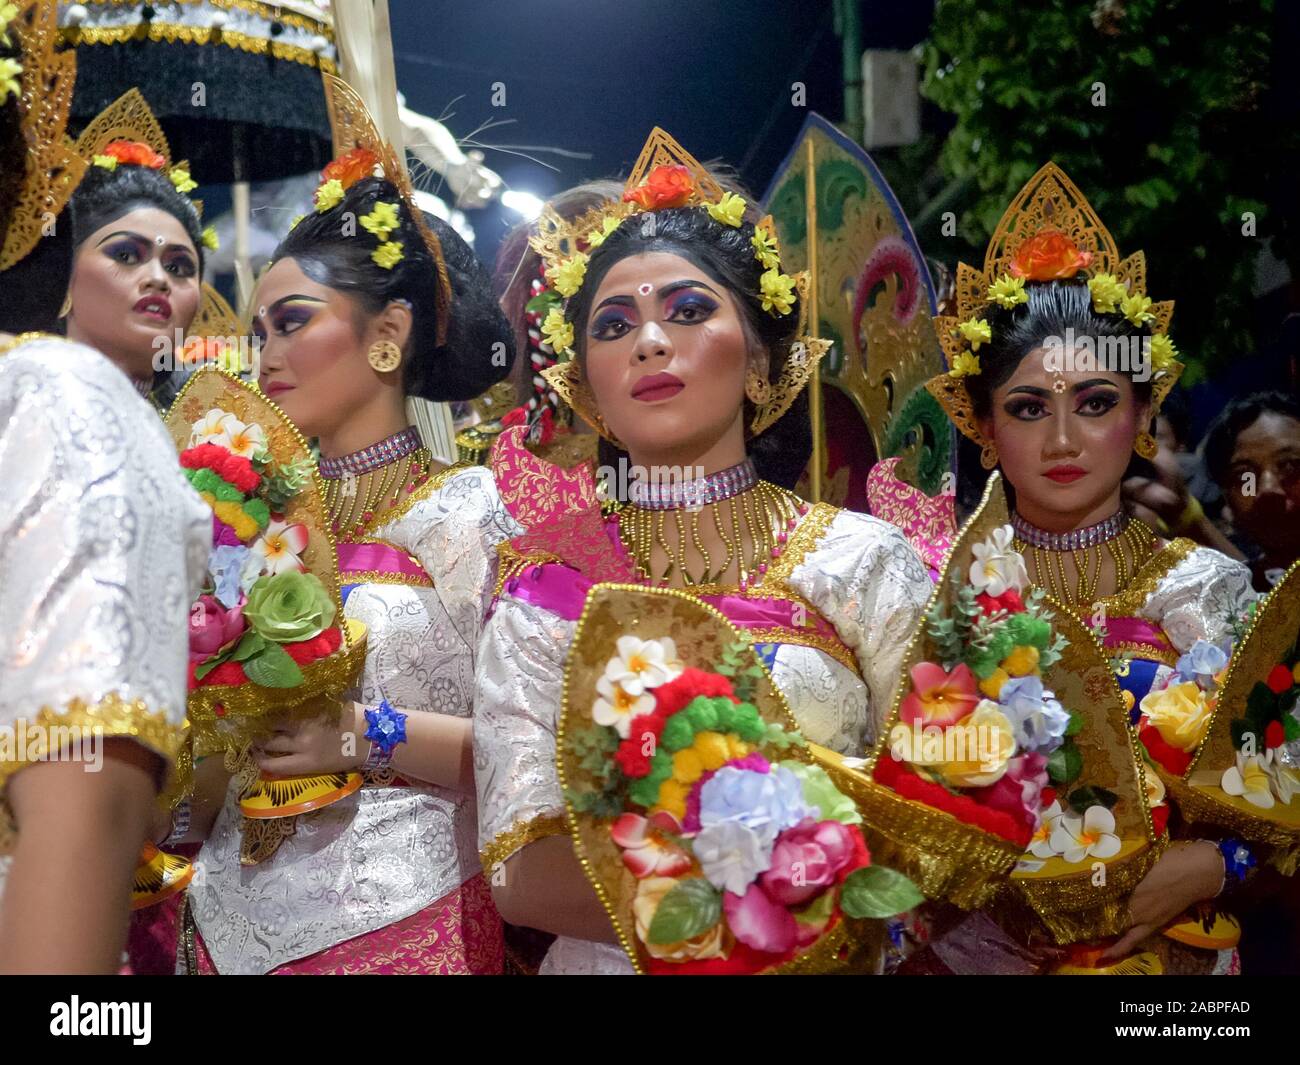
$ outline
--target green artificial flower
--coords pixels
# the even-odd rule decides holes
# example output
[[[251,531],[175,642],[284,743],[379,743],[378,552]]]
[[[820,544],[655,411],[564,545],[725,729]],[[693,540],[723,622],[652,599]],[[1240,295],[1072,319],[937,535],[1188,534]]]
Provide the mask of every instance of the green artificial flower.
[[[800,781],[805,802],[810,806],[819,808],[821,820],[833,820],[846,824],[862,824],[862,818],[852,800],[839,791],[825,771],[819,766],[793,760],[778,763],[791,771]]]
[[[337,608],[320,580],[313,574],[296,571],[288,571],[259,579],[250,590],[244,610],[244,618],[252,629],[266,639],[276,643],[289,643],[312,639],[333,623]]]

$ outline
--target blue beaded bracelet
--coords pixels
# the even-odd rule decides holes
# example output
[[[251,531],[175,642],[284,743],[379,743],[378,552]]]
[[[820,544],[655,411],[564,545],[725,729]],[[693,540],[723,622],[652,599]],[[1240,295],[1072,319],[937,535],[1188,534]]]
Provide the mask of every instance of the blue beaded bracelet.
[[[1234,838],[1229,838],[1218,843],[1219,849],[1223,856],[1225,871],[1225,877],[1235,883],[1239,883],[1244,880],[1250,868],[1256,864],[1256,859],[1251,849],[1244,841]]]

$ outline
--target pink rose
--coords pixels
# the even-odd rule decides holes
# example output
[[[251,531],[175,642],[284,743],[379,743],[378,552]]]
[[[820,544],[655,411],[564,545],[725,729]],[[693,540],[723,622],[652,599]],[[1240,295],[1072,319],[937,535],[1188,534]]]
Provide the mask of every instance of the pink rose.
[[[1032,831],[1037,828],[1043,789],[1048,786],[1047,757],[1037,753],[1029,753],[1008,760],[1006,773],[993,785],[969,791],[969,796],[987,807],[1007,813]]]
[[[855,858],[856,852],[850,827],[840,822],[828,820],[818,823],[808,818],[784,832],[775,841],[769,869],[758,877],[758,882],[773,901],[785,906],[798,906],[837,882],[839,873]]]
[[[756,882],[750,884],[743,897],[728,891],[724,893],[724,909],[728,926],[738,941],[758,951],[779,955],[783,955],[794,949],[799,939],[797,923],[790,911],[774,902]]]
[[[214,654],[241,635],[245,629],[242,606],[227,610],[211,595],[203,595],[192,607],[189,616],[189,658],[191,662],[201,662]]]

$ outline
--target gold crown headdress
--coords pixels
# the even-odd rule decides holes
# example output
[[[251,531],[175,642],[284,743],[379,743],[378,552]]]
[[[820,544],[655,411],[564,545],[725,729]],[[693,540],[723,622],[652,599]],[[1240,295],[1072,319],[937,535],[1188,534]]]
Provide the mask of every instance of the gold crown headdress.
[[[374,120],[362,99],[348,83],[330,74],[322,74],[336,157],[324,170],[316,195],[317,211],[327,210],[341,200],[343,191],[359,180],[378,172],[395,187],[434,262],[437,273],[436,318],[436,343],[445,344],[452,307],[452,288],[440,241],[415,202],[414,191],[403,160],[393,146],[382,137]],[[401,243],[388,239],[397,225],[394,205],[382,204],[359,222],[381,242],[372,257],[383,268],[391,269],[403,257]]]
[[[665,131],[657,127],[653,129],[627,181],[622,198],[603,203],[569,221],[548,205],[543,209],[529,243],[543,261],[549,286],[564,300],[571,299],[583,286],[589,254],[627,219],[661,210],[686,207],[703,209],[719,226],[742,227],[747,203],[741,196],[725,191],[706,169]],[[755,436],[768,428],[786,412],[807,383],[831,342],[806,335],[806,298],[810,278],[806,271],[791,276],[782,272],[775,228],[769,215],[756,222],[751,242],[756,260],[764,267],[758,295],[764,310],[778,317],[792,313],[797,298],[799,311],[796,339],[777,381],[768,383],[767,400],[759,405],[749,431]],[[541,372],[555,392],[603,437],[618,443],[601,416],[573,354],[574,328],[558,301],[550,310],[541,326],[543,335],[561,362]]]
[[[959,262],[955,283],[956,316],[937,316],[933,321],[950,369],[926,384],[962,433],[982,447],[982,461],[986,469],[996,465],[996,451],[977,424],[965,378],[981,372],[978,349],[992,340],[992,329],[983,314],[994,304],[1007,310],[1027,301],[1026,284],[1086,277],[1095,312],[1122,317],[1135,326],[1151,328],[1152,397],[1150,409],[1153,419],[1184,368],[1167,334],[1174,307],[1173,301],[1153,302],[1146,296],[1146,264],[1142,250],[1121,259],[1114,240],[1082,193],[1056,164],[1048,162],[1028,181],[1007,209],[989,241],[982,272]],[[1154,440],[1145,432],[1139,436],[1138,452],[1148,459],[1154,455]]]
[[[76,75],[75,51],[56,52],[59,36],[56,5],[38,0],[21,5],[6,26],[0,24],[0,37],[10,33],[18,39],[22,51],[21,62],[9,61],[0,88],[0,104],[6,98],[4,83],[17,81],[22,128],[27,144],[24,180],[0,250],[0,272],[17,264],[37,245],[49,221],[63,209],[84,173],[85,165],[64,136]]]

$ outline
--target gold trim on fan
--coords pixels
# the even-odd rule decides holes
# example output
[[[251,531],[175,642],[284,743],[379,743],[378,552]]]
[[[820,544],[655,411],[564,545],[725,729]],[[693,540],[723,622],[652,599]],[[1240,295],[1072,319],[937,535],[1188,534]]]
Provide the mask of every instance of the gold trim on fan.
[[[361,787],[363,779],[360,773],[347,772],[278,779],[259,778],[240,799],[240,810],[245,817],[256,819],[291,817],[323,808],[351,795]]]
[[[138,910],[157,904],[187,887],[195,874],[195,865],[183,857],[160,851],[154,844],[146,842],[142,849],[138,865],[133,875],[131,910]]]

